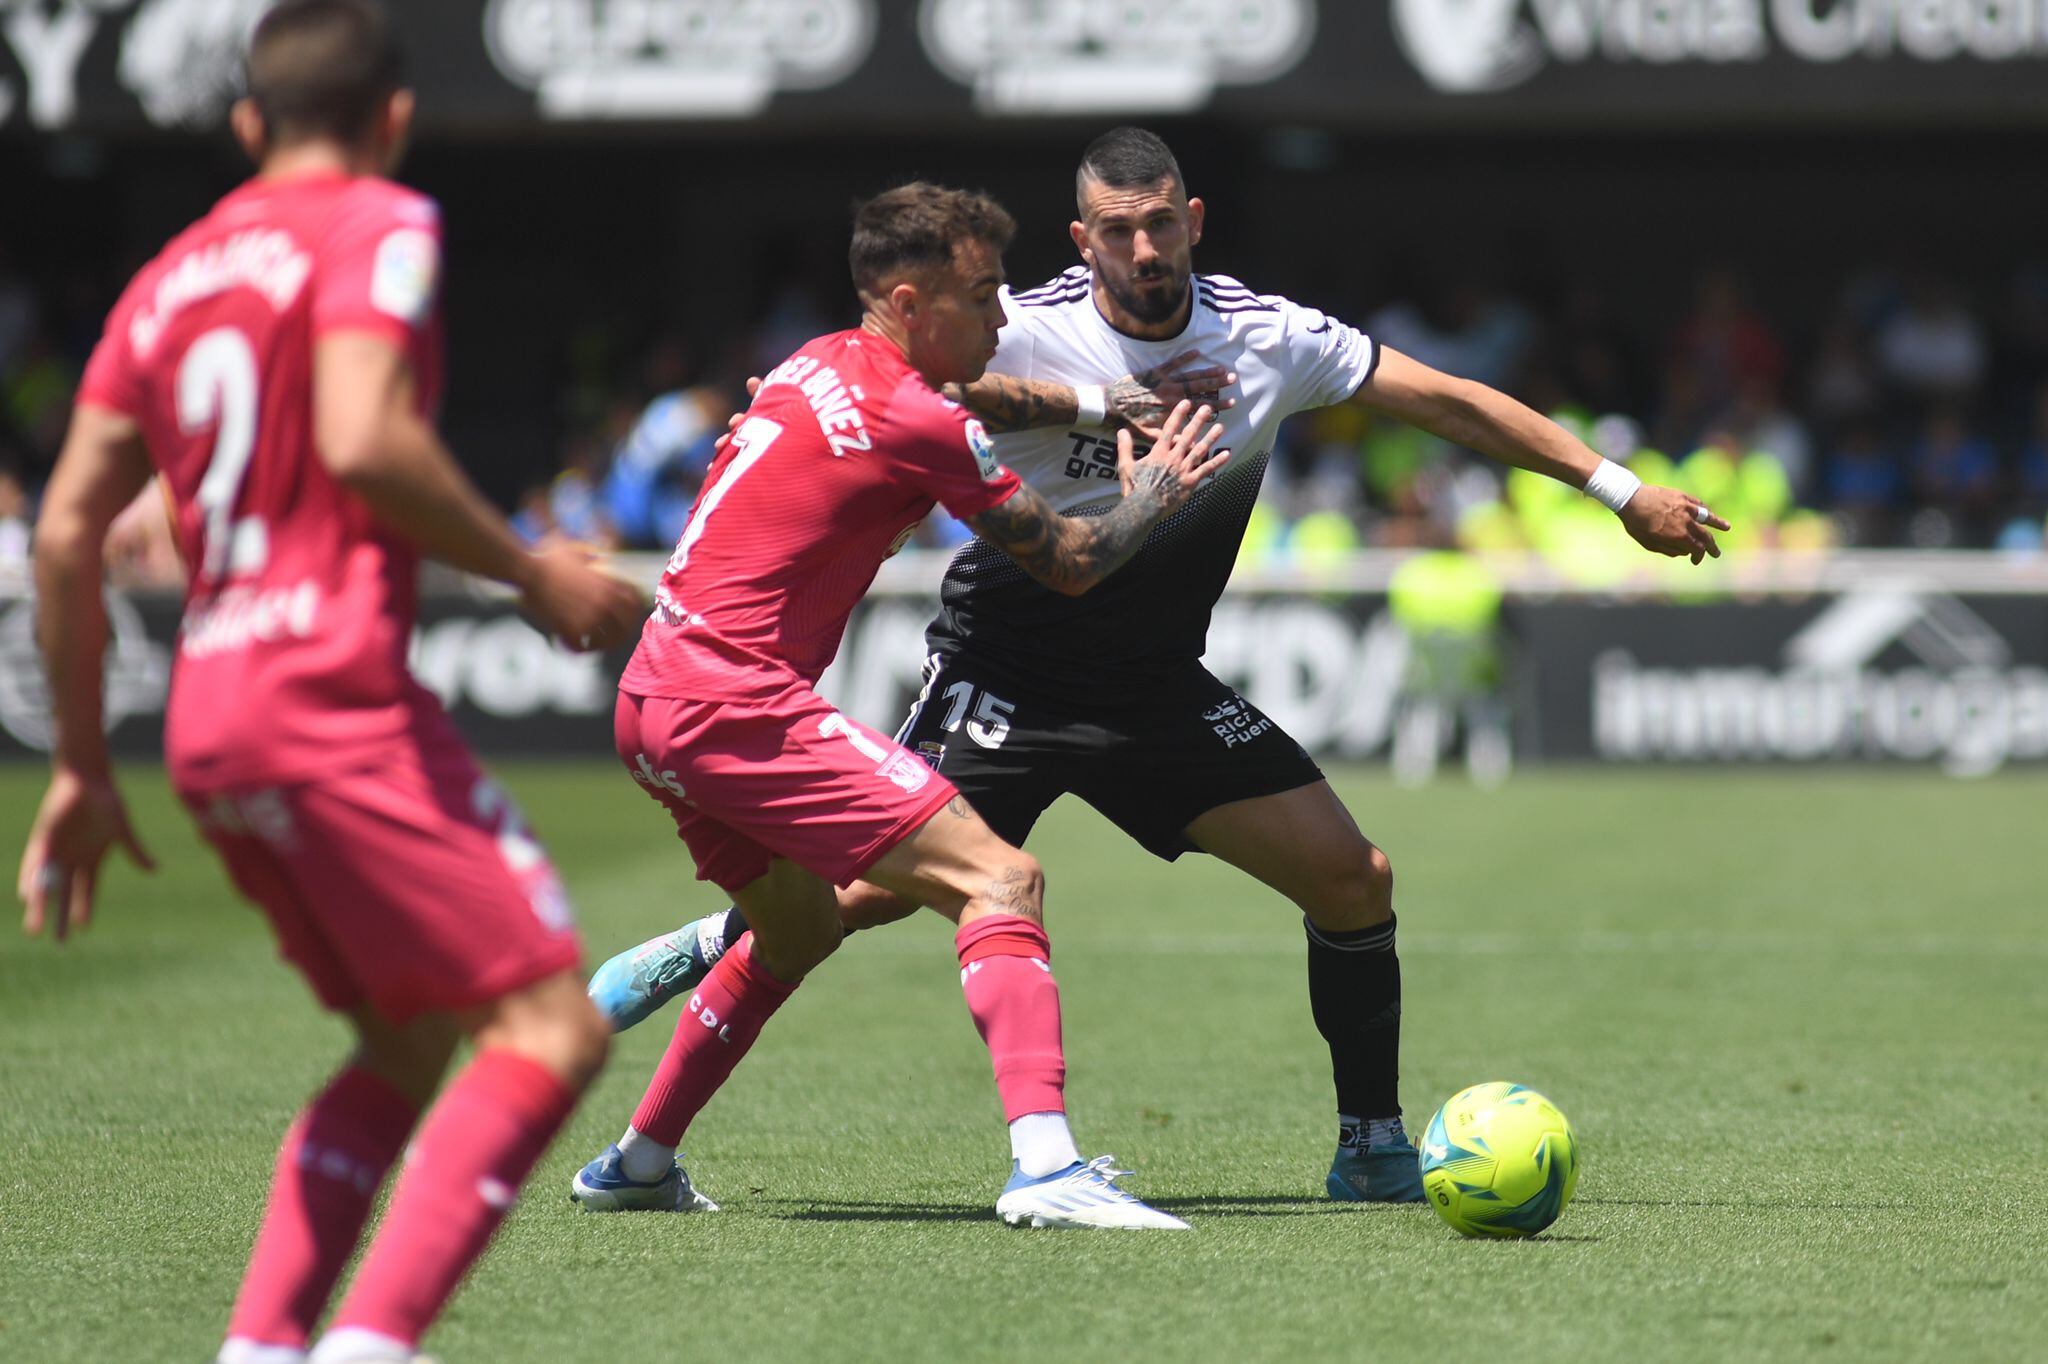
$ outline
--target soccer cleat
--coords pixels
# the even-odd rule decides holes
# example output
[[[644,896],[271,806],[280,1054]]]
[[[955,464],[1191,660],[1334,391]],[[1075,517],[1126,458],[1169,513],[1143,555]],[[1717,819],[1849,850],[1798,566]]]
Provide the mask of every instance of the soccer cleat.
[[[1013,1162],[1013,1172],[996,1204],[996,1211],[1003,1221],[1014,1227],[1055,1228],[1190,1230],[1186,1222],[1150,1207],[1112,1182],[1129,1171],[1116,1170],[1113,1157],[1105,1155],[1085,1163],[1077,1162],[1051,1174],[1035,1178],[1024,1176]]]
[[[628,1030],[652,1015],[669,1001],[691,990],[709,973],[710,965],[703,957],[698,930],[702,919],[620,953],[601,965],[590,980],[587,994],[617,1033]]]
[[[355,1327],[343,1327],[328,1331],[307,1358],[309,1364],[438,1364],[434,1357],[418,1352],[410,1345],[377,1332]]]
[[[1416,1203],[1425,1201],[1418,1151],[1404,1137],[1398,1143],[1361,1148],[1339,1147],[1326,1180],[1329,1197],[1339,1202]]]
[[[659,1180],[644,1182],[631,1180],[623,1173],[621,1151],[615,1143],[588,1165],[572,1181],[571,1199],[588,1212],[642,1211],[691,1212],[716,1212],[719,1205],[695,1189],[679,1161],[672,1162],[669,1171]]]

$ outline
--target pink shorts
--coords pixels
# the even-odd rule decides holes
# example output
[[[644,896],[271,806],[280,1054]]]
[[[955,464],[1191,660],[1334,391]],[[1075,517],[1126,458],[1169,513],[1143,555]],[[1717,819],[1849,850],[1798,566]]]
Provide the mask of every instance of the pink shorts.
[[[238,888],[267,914],[285,956],[305,975],[323,1005],[340,1011],[366,1004],[395,1025],[426,1012],[470,1009],[578,964],[581,954],[572,911],[548,857],[503,789],[482,772],[458,742],[431,743],[399,759],[307,783],[180,792]]]
[[[890,738],[843,716],[806,684],[795,682],[768,701],[745,703],[648,698],[621,692],[615,713],[615,741],[619,755],[636,782],[669,810],[699,869],[698,876],[732,893],[760,878],[774,858],[786,858],[838,886],[856,881],[888,850],[924,824],[957,793],[951,783]]]

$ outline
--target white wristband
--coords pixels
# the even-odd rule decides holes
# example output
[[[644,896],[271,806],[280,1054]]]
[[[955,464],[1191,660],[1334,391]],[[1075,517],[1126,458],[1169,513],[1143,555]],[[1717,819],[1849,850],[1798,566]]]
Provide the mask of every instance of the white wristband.
[[[1099,385],[1082,385],[1074,387],[1078,411],[1077,425],[1099,428],[1105,424],[1107,417],[1107,400],[1106,387]]]
[[[1586,482],[1584,493],[1614,512],[1619,513],[1636,492],[1643,486],[1643,480],[1624,466],[1604,458]]]

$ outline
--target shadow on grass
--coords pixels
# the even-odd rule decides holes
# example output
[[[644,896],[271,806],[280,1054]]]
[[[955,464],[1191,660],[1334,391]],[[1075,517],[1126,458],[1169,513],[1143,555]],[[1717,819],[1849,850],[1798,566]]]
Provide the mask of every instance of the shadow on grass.
[[[759,1202],[787,1220],[818,1222],[947,1222],[996,1221],[992,1206],[984,1204],[967,1205],[924,1203],[897,1203],[874,1201],[823,1201],[807,1199],[763,1199]]]
[[[1295,1195],[1210,1195],[1202,1196],[1152,1198],[1147,1201],[1159,1209],[1177,1214],[1252,1217],[1288,1217],[1341,1215],[1360,1211],[1363,1205],[1340,1205],[1326,1199],[1307,1198]],[[1392,1205],[1375,1205],[1384,1208]]]
[[[995,1221],[992,1206],[869,1200],[822,1201],[813,1199],[765,1198],[758,1203],[786,1220],[817,1222],[950,1222]],[[1328,1216],[1356,1215],[1363,1208],[1287,1195],[1218,1195],[1146,1200],[1154,1207],[1181,1215],[1227,1218]]]
[[[1852,1203],[1819,1200],[1749,1199],[1674,1199],[1582,1197],[1574,1200],[1575,1206],[1597,1206],[1718,1209],[1754,1211],[1911,1211],[1914,1205],[1900,1202],[1874,1202]]]

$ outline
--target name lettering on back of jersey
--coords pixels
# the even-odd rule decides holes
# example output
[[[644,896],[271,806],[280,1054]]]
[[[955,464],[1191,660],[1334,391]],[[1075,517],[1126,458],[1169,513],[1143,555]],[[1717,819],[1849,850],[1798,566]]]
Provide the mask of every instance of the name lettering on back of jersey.
[[[872,440],[857,402],[858,390],[851,391],[834,369],[813,357],[798,355],[777,367],[763,380],[762,391],[777,383],[795,386],[807,401],[834,456],[843,458],[848,452],[873,450]]]
[[[178,313],[191,304],[238,287],[250,287],[266,298],[278,313],[292,305],[311,272],[313,259],[282,230],[265,228],[239,232],[186,256],[160,278],[149,305],[137,311],[130,324],[130,343],[137,355],[146,355]]]

